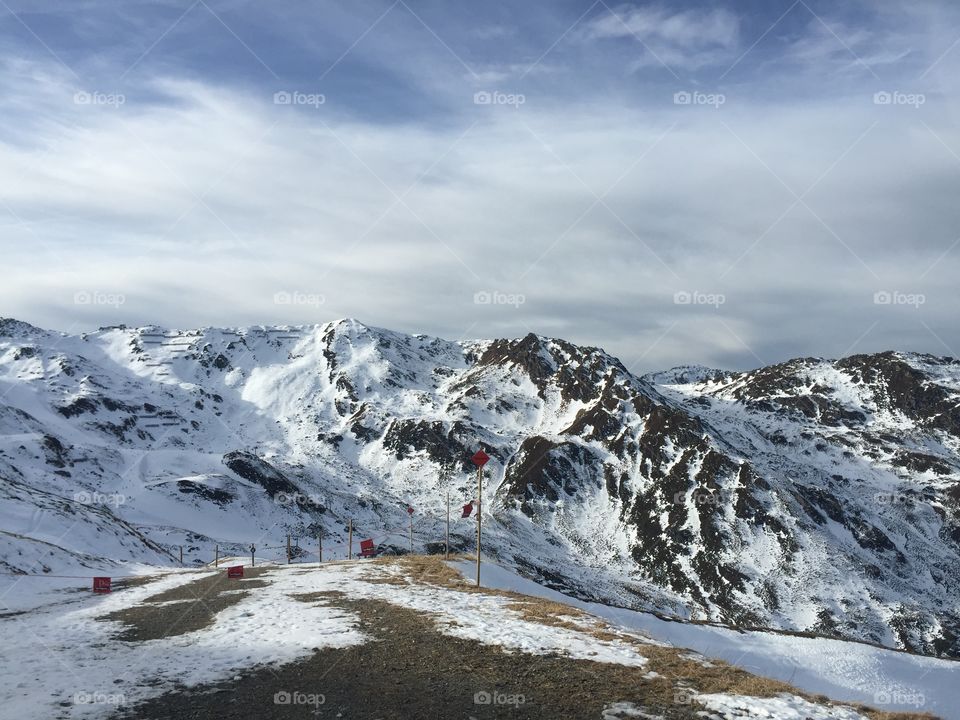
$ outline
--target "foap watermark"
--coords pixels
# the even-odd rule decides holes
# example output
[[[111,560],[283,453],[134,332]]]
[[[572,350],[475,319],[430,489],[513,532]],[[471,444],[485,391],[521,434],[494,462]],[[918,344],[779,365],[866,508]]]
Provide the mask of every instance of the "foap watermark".
[[[872,98],[875,105],[894,106],[910,106],[917,108],[925,104],[926,99],[924,94],[920,93],[907,93],[900,91],[877,91]]]
[[[874,304],[879,305],[897,305],[910,306],[917,308],[926,303],[926,298],[924,294],[916,293],[908,293],[895,290],[891,291],[882,290],[874,293],[873,300]]]
[[[916,503],[914,498],[907,494],[892,492],[887,493],[879,493],[875,496],[875,500],[878,505],[896,506],[913,507]]]
[[[674,304],[679,305],[703,305],[712,306],[718,308],[726,302],[726,298],[724,294],[718,293],[707,293],[695,290],[693,291],[683,291],[674,292],[673,299]]]
[[[491,692],[487,691],[480,691],[474,694],[474,705],[507,705],[518,706],[523,705],[526,701],[524,694],[512,694],[495,691]]]
[[[298,691],[280,691],[274,694],[274,705],[299,705],[312,706],[318,709],[321,705],[325,704],[325,695],[318,693],[306,693]]]
[[[316,293],[310,293],[295,291],[280,291],[274,294],[273,299],[274,303],[278,305],[296,305],[319,306],[325,304],[326,300],[324,295]]]
[[[689,495],[689,501],[696,506],[718,506],[722,504],[722,499],[720,495],[706,492],[695,492]],[[672,502],[676,505],[685,505],[688,500],[688,493],[681,491],[674,494]]]
[[[110,705],[114,707],[118,707],[126,704],[126,699],[125,695],[116,693],[90,692],[81,692],[74,693],[73,700],[74,705]]]
[[[499,291],[479,291],[474,293],[473,300],[475,305],[509,305],[517,308],[525,303],[526,299],[525,295],[517,293],[507,293]]]
[[[526,102],[525,95],[518,93],[507,93],[496,90],[492,91],[479,91],[474,94],[473,101],[475,105],[501,105],[512,106],[517,109]]]
[[[121,93],[108,93],[96,91],[78,91],[73,96],[73,101],[75,105],[86,106],[99,106],[119,108],[125,104],[126,100],[125,96]]]
[[[124,494],[114,493],[107,494],[96,492],[81,491],[73,494],[73,498],[75,502],[85,505],[108,505],[116,508],[126,503],[128,498]]]
[[[706,93],[698,91],[679,91],[674,93],[673,98],[674,105],[712,106],[717,109],[726,103],[726,96],[721,93]]]
[[[922,693],[899,690],[891,691],[879,691],[874,694],[874,704],[880,706],[888,705],[903,706],[911,706],[919,709],[927,703],[925,697]]]
[[[124,304],[126,300],[125,295],[119,293],[115,293],[96,291],[79,291],[74,294],[73,301],[75,305],[92,305],[118,307]]]
[[[279,505],[284,506],[318,506],[322,505],[321,498],[317,495],[307,495],[297,492],[293,493],[279,492],[274,497],[274,502]]]
[[[318,93],[306,93],[299,91],[279,91],[274,93],[272,102],[276,105],[301,106],[313,107],[315,110],[326,103],[326,98],[324,94]]]
[[[697,694],[694,690],[690,688],[681,687],[674,690],[674,704],[679,705],[688,705],[692,704]]]

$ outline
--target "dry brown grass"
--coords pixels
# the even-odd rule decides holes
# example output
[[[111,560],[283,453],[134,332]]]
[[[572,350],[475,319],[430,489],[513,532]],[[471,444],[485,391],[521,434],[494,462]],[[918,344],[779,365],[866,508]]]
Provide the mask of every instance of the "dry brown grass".
[[[651,694],[666,706],[672,704],[677,687],[691,687],[702,693],[725,693],[756,697],[772,697],[782,693],[796,695],[814,703],[831,704],[829,697],[807,693],[786,683],[758,676],[719,660],[700,661],[687,656],[696,654],[681,648],[661,646],[644,642],[642,637],[622,632],[570,605],[508,591],[478,587],[448,565],[442,556],[407,555],[400,557],[383,557],[371,561],[380,566],[400,566],[401,572],[370,581],[395,585],[426,584],[454,589],[462,592],[479,593],[509,598],[508,608],[519,612],[525,620],[555,627],[560,627],[590,634],[600,640],[625,642],[636,646],[650,661],[649,669],[663,677],[649,681]],[[874,720],[930,720],[937,717],[927,713],[887,713],[858,703],[854,709]],[[451,560],[474,560],[467,556],[451,556]],[[619,674],[633,670],[615,667],[612,672]]]

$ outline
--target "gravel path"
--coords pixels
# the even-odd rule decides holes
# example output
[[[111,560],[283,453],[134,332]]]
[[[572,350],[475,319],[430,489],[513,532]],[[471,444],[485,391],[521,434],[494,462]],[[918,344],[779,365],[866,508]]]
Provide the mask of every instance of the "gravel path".
[[[352,601],[338,594],[313,594],[304,601],[336,605],[360,616],[363,631],[376,639],[354,648],[317,650],[310,658],[278,668],[261,668],[230,682],[168,693],[116,716],[144,720],[219,718],[225,720],[271,720],[275,718],[341,718],[355,720],[410,720],[433,718],[510,718],[540,720],[603,718],[604,709],[615,701],[631,701],[651,712],[671,719],[696,717],[691,708],[659,706],[667,683],[644,679],[644,670],[562,658],[503,653],[500,648],[441,635],[430,620],[415,612],[380,601]],[[292,704],[277,704],[288,696]],[[609,714],[611,720],[625,715]]]

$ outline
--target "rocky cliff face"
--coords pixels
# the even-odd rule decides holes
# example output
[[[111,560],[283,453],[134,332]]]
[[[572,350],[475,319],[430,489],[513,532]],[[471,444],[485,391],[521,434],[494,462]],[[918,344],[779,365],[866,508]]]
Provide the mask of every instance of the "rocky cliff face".
[[[331,553],[344,538],[346,521],[387,548],[405,547],[406,505],[416,508],[415,544],[422,550],[441,540],[446,490],[458,506],[475,496],[471,454],[481,446],[491,455],[483,501],[489,551],[546,581],[597,599],[741,625],[770,626],[862,639],[931,654],[960,656],[960,364],[948,358],[888,353],[829,361],[805,358],[745,373],[686,367],[637,378],[604,351],[540,337],[460,343],[375,329],[347,320],[318,326],[177,332],[156,328],[113,328],[77,337],[49,333],[15,321],[0,321],[0,486],[5,494],[2,561],[19,572],[108,559],[166,563],[177,544],[198,562],[211,544],[269,543],[289,532],[307,538],[322,534]],[[454,545],[472,550],[472,523],[460,520],[454,526]]]

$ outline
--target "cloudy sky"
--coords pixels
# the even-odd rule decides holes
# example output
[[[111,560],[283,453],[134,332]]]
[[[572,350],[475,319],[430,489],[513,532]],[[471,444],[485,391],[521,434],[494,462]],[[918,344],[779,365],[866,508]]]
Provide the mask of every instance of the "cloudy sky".
[[[690,363],[745,369],[797,356],[835,356],[893,348],[960,356],[957,289],[960,266],[960,138],[957,122],[960,57],[960,7],[952,2],[733,1],[715,4],[528,1],[373,0],[263,3],[250,0],[0,0],[0,314],[73,333],[115,323],[185,326],[312,323],[350,316],[372,325],[454,339],[539,334],[605,347],[637,371]]]

